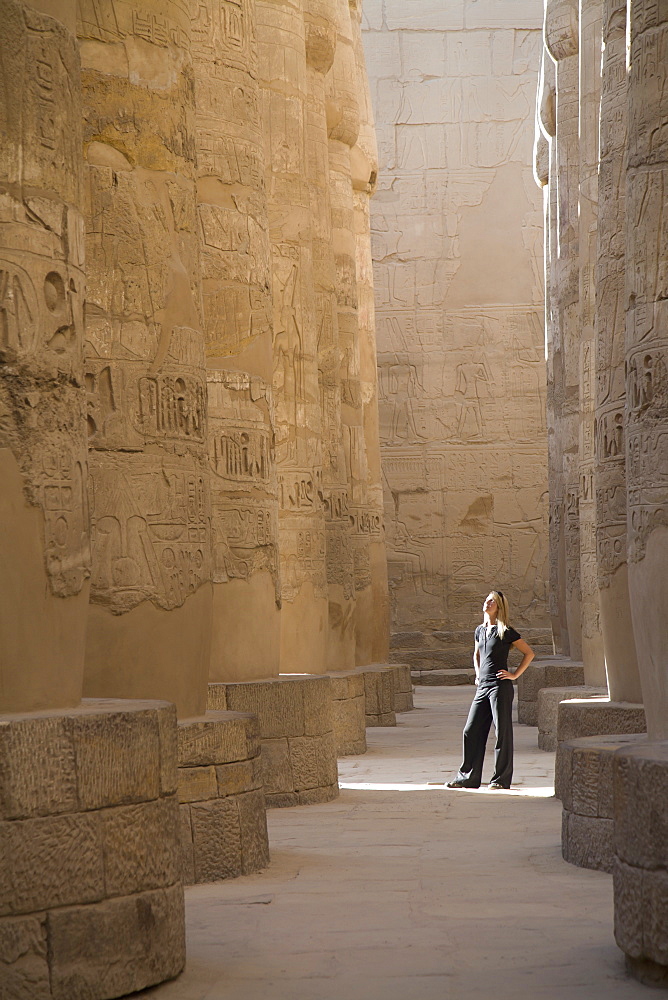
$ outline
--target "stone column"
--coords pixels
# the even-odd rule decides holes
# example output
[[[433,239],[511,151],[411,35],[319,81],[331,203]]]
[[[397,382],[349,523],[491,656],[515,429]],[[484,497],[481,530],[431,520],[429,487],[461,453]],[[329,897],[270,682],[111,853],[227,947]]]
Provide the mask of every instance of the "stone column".
[[[588,683],[605,684],[605,662],[601,629],[596,554],[596,508],[594,480],[595,403],[596,381],[595,293],[595,275],[597,256],[599,113],[601,94],[601,29],[602,9],[601,0],[580,0],[579,21],[579,150],[580,160],[579,183],[579,275],[580,369],[579,498],[582,658]]]
[[[345,463],[344,479],[347,485],[349,522],[348,542],[352,551],[354,595],[360,609],[354,615],[354,644],[352,655],[356,662],[368,662],[370,647],[364,636],[371,600],[371,574],[366,487],[367,483],[366,452],[361,391],[354,205],[352,179],[351,152],[359,136],[360,122],[358,71],[353,39],[350,7],[347,0],[337,0],[338,38],[334,62],[328,81],[329,166],[333,250],[335,260],[336,294],[339,338],[339,377],[341,396],[341,421],[343,452]],[[355,635],[360,624],[360,638]]]
[[[347,472],[342,436],[343,431],[341,414],[342,394],[335,252],[333,244],[326,91],[326,78],[335,58],[338,18],[336,0],[306,0],[305,12],[308,93],[306,131],[307,165],[313,244],[313,274],[315,290],[315,318],[317,333],[320,398],[322,425],[322,487],[326,525],[326,560],[329,608],[327,646],[327,667],[334,670],[352,666],[355,658],[354,579]]]
[[[360,110],[360,129],[357,141],[351,152],[351,159],[356,247],[356,264],[358,315],[358,336],[360,360],[360,382],[367,470],[366,494],[368,513],[369,551],[371,586],[364,594],[358,595],[356,623],[357,645],[357,663],[386,662],[389,655],[390,614],[384,520],[378,401],[378,379],[373,272],[370,226],[370,199],[375,190],[378,176],[378,155],[372,105],[361,32],[362,4],[359,0],[354,11],[351,5],[351,22],[358,77],[358,95]]]
[[[271,270],[257,58],[255,0],[232,4],[214,0],[193,5],[193,65],[195,74],[198,178],[197,183],[198,214],[207,363],[209,448],[211,483],[213,567],[213,610],[210,681],[248,680],[278,675],[280,636],[280,592],[278,574],[278,505],[274,450]]]
[[[666,664],[668,625],[664,612],[668,598],[668,575],[665,568],[668,557],[668,409],[668,220],[665,209],[668,184],[668,10],[646,0],[636,0],[630,10],[630,72],[628,76],[628,158],[626,204],[626,298],[628,305],[626,332],[626,447],[628,478],[628,565],[630,598],[641,682],[650,739],[668,739],[668,671]]]
[[[325,525],[321,497],[321,415],[319,399],[310,206],[306,170],[305,110],[307,93],[305,31],[302,0],[257,0],[259,60],[271,250],[274,317],[273,372],[276,413],[276,456],[279,490],[279,544],[282,605],[280,668],[282,672],[322,672],[326,665],[328,603],[325,558]]]
[[[98,696],[163,697],[175,702],[182,717],[204,710],[209,659],[211,607],[210,509],[205,445],[206,391],[196,219],[193,84],[190,56],[190,17],[180,0],[128,2],[113,0],[103,5],[82,3],[79,24],[84,100],[84,148],[88,166],[87,242],[86,375],[89,391],[90,494],[93,541],[93,579],[87,642],[85,693]]]
[[[535,178],[544,186],[545,330],[546,346],[547,390],[546,397],[548,448],[549,530],[549,607],[554,645],[557,653],[568,656],[570,650],[566,609],[566,576],[563,485],[563,448],[562,429],[564,384],[563,379],[563,352],[557,305],[558,226],[557,217],[556,68],[546,48],[543,47],[537,99],[536,152]]]
[[[597,559],[601,617],[609,693],[612,701],[635,702],[642,701],[628,590],[626,519],[626,459],[624,438],[625,264],[625,218],[627,115],[626,50],[626,0],[605,0],[603,22],[602,90],[600,128],[600,148],[596,294],[596,423],[595,450]]]
[[[0,45],[4,81],[0,94],[3,139],[0,151],[0,543],[0,711],[13,712],[73,706],[81,699],[90,566],[83,363],[84,246],[82,209],[81,106],[78,58],[74,33],[75,3],[65,1],[53,4],[53,18],[37,12],[41,5],[3,0]]]
[[[579,334],[578,190],[579,172],[578,127],[579,92],[578,83],[578,9],[576,0],[546,0],[545,38],[548,51],[557,64],[556,79],[556,126],[557,256],[554,268],[555,308],[559,339],[554,348],[554,381],[561,389],[559,396],[563,478],[562,491],[557,487],[557,502],[561,491],[564,506],[563,525],[565,552],[566,586],[565,604],[571,658],[580,659],[582,639],[580,585],[579,472],[578,438],[579,430],[580,341]]]

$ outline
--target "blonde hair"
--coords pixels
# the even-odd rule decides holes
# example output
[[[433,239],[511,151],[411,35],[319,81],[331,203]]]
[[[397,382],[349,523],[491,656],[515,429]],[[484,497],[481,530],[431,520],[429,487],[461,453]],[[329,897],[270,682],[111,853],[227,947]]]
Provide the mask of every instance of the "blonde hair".
[[[507,600],[501,591],[490,591],[497,605],[497,635],[502,639],[506,630],[509,626],[509,605]]]

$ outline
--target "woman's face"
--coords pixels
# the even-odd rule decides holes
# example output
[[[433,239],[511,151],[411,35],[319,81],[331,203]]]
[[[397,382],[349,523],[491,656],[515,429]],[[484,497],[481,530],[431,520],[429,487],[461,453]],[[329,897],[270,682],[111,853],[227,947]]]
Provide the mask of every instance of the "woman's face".
[[[483,606],[483,612],[487,614],[493,614],[497,612],[497,604],[492,593],[490,593],[485,600]]]

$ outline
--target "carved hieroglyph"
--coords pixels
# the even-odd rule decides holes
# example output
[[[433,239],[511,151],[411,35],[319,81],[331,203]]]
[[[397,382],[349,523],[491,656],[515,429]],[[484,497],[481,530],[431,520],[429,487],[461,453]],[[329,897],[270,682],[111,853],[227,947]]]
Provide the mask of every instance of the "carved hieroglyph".
[[[554,283],[555,335],[553,358],[555,392],[562,460],[563,480],[556,483],[555,500],[557,504],[563,503],[562,524],[565,548],[565,596],[570,656],[579,660],[582,653],[579,502],[580,498],[579,469],[579,393],[581,364],[580,351],[578,194],[580,165],[578,134],[579,109],[578,0],[547,0],[545,11],[545,39],[550,54],[557,64],[556,91],[555,181],[557,194],[557,255],[553,267]]]
[[[596,523],[599,596],[609,693],[612,701],[642,702],[628,591],[626,508],[626,454],[624,434],[625,276],[625,219],[627,114],[626,37],[626,0],[605,0],[603,7],[603,36],[597,241],[598,257],[596,283],[596,407],[595,448]]]
[[[209,0],[193,5],[193,59],[197,121],[198,218],[208,379],[208,436],[211,484],[213,567],[213,606],[210,680],[239,680],[277,675],[279,667],[280,596],[278,572],[278,518],[272,386],[272,329],[271,270],[257,58],[255,0]],[[260,619],[260,631],[253,626]]]
[[[628,565],[630,598],[649,739],[668,739],[668,671],[666,667],[668,623],[664,612],[668,601],[668,413],[668,221],[665,196],[668,189],[668,12],[664,5],[648,0],[635,0],[630,9],[630,71],[628,75],[628,161],[626,203],[626,287],[628,307],[626,345],[626,445],[628,488]]]
[[[601,0],[580,0],[579,17],[579,154],[580,158],[578,215],[579,227],[579,286],[580,364],[579,501],[582,655],[586,677],[589,683],[605,683],[605,663],[600,620],[596,550],[596,506],[594,482],[596,364],[595,314],[595,279],[597,251],[599,129],[599,111],[601,95],[600,61],[595,56],[601,49],[601,30],[602,8]]]
[[[375,271],[381,433],[393,630],[427,633],[435,629],[464,633],[468,655],[471,629],[480,619],[480,597],[492,585],[508,594],[519,629],[547,629],[547,525],[541,199],[532,177],[534,106],[542,11],[536,3],[505,5],[465,2],[454,5],[428,0],[416,6],[366,0],[362,19],[379,146],[379,183],[372,205],[372,234]]]
[[[204,709],[210,637],[211,591],[210,505],[206,451],[206,388],[196,221],[194,119],[189,12],[179,0],[132,3],[118,0],[101,5],[81,0],[78,19],[84,99],[84,147],[87,160],[87,239],[86,376],[89,392],[90,497],[93,540],[92,604],[89,618],[85,691],[91,695],[156,696],[173,700],[183,716],[198,713]]]
[[[322,672],[326,667],[328,599],[325,557],[325,524],[322,500],[321,408],[319,391],[309,187],[305,169],[307,88],[305,30],[302,0],[257,0],[258,47],[270,236],[272,255],[273,322],[273,387],[275,403],[276,451],[279,500],[279,546],[282,607],[281,616],[281,670],[285,672]]]
[[[84,260],[79,65],[75,39],[66,26],[74,22],[74,3],[53,3],[53,19],[36,10],[32,4],[2,0],[0,41],[2,141],[0,145],[0,523],[0,711],[11,712],[73,706],[80,700],[90,567],[86,490],[85,393],[83,381],[83,342]]]

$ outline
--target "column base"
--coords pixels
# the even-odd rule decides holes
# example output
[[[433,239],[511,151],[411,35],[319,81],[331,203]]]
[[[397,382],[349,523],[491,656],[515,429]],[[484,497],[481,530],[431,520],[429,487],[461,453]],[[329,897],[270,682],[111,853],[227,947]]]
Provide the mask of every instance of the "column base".
[[[646,985],[668,986],[668,864],[666,849],[668,841],[668,741],[654,742],[640,741],[618,751],[613,758],[613,805],[615,852],[613,875],[615,940],[625,955],[629,972]]]
[[[538,748],[548,752],[556,752],[558,739],[557,734],[558,712],[560,702],[568,699],[581,701],[596,698],[603,701],[607,696],[607,689],[591,686],[578,686],[574,687],[552,688],[541,689],[538,693]]]
[[[558,771],[555,777],[555,786],[559,787],[559,797],[562,801],[562,855],[566,861],[579,867],[612,872],[614,856],[613,817],[613,760],[615,752],[646,740],[644,734],[595,736],[561,742],[557,754]]]
[[[608,735],[615,736],[646,733],[645,711],[642,705],[620,702],[612,702],[604,697],[584,700],[574,699],[561,701],[557,707],[557,743],[555,763],[555,794],[557,798],[563,799],[561,779],[568,774],[561,764],[562,747],[564,743],[583,738]]]
[[[217,682],[209,684],[208,710],[252,713],[257,716],[262,749],[262,779],[267,807],[283,807],[331,801],[339,795],[336,743],[333,720],[331,679],[326,675],[282,675],[277,678],[255,681],[229,683]]]
[[[538,694],[541,689],[550,688],[585,686],[583,663],[564,657],[552,657],[534,660],[517,681],[517,710],[518,724],[538,726]]]
[[[233,712],[207,712],[204,716],[180,721],[178,725],[178,746],[179,752],[178,785],[181,821],[181,870],[184,884],[208,883],[258,871],[270,864],[258,721],[253,715]]]
[[[178,804],[176,794],[176,718],[174,706],[166,702],[86,699],[75,709],[0,716],[0,773],[3,779],[0,800],[0,880],[4,893],[0,909],[0,958],[5,996],[68,999],[85,996],[89,1000],[109,1000],[174,978],[185,963],[184,901],[179,868]]]

